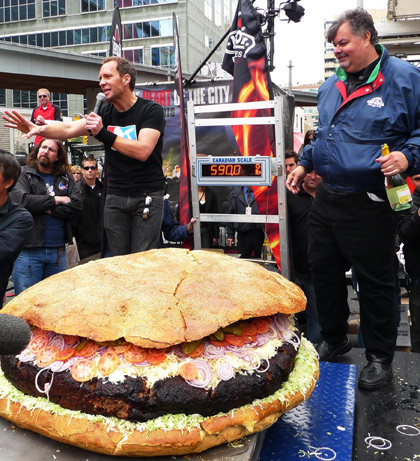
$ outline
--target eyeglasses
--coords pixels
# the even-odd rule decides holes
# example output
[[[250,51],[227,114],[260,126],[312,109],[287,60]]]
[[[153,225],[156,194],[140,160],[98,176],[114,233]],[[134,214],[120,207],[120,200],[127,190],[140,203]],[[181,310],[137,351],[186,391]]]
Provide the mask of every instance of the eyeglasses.
[[[38,99],[39,97],[40,99],[42,98],[46,98],[49,96],[47,95],[38,95]]]
[[[83,166],[82,168],[87,171],[88,170],[95,170],[98,168],[95,166]]]

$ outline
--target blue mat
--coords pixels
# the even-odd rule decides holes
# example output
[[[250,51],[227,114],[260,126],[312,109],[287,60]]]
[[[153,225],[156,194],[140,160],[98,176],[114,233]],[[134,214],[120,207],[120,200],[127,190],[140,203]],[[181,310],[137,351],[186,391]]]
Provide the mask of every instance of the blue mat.
[[[260,453],[260,461],[287,461],[307,459],[328,461],[327,460],[351,461],[352,455],[355,398],[356,392],[356,365],[320,362],[320,378],[310,398],[305,402],[284,415],[272,427],[267,430],[263,446]]]

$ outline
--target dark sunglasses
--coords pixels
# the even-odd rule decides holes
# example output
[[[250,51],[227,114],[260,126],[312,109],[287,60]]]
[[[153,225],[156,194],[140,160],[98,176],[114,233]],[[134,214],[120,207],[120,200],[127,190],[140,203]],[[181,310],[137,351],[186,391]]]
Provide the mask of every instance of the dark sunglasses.
[[[39,95],[38,98],[46,98],[49,96],[47,95]]]
[[[82,168],[87,171],[88,170],[95,170],[98,168],[95,166],[83,166]]]

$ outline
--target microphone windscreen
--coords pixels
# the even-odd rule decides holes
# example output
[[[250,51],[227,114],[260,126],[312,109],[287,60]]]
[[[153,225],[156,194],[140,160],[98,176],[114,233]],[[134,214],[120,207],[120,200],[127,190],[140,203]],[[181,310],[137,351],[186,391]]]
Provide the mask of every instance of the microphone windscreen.
[[[26,347],[30,340],[31,336],[31,331],[27,322],[21,318],[6,314],[0,314],[0,355],[17,355]]]
[[[104,102],[105,102],[106,98],[105,94],[101,92],[96,95],[96,103],[93,112],[96,114],[98,114],[101,107]]]

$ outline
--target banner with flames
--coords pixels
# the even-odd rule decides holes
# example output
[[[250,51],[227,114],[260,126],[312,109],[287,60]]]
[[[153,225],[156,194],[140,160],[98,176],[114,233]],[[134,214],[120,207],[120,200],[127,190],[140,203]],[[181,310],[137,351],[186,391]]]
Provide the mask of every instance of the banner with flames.
[[[233,87],[233,101],[238,103],[269,100],[273,99],[270,75],[267,69],[267,52],[258,14],[250,0],[239,0],[236,12],[229,35],[222,68],[234,76]],[[272,125],[244,125],[232,127],[240,151],[243,156],[251,156],[260,155],[273,156],[275,145],[274,130]],[[273,181],[271,187],[252,187],[260,215],[278,215],[277,182]],[[280,270],[280,243],[279,226],[275,224],[265,224],[265,231],[270,242],[271,250]],[[270,109],[254,110],[232,112],[232,117],[272,116]]]

